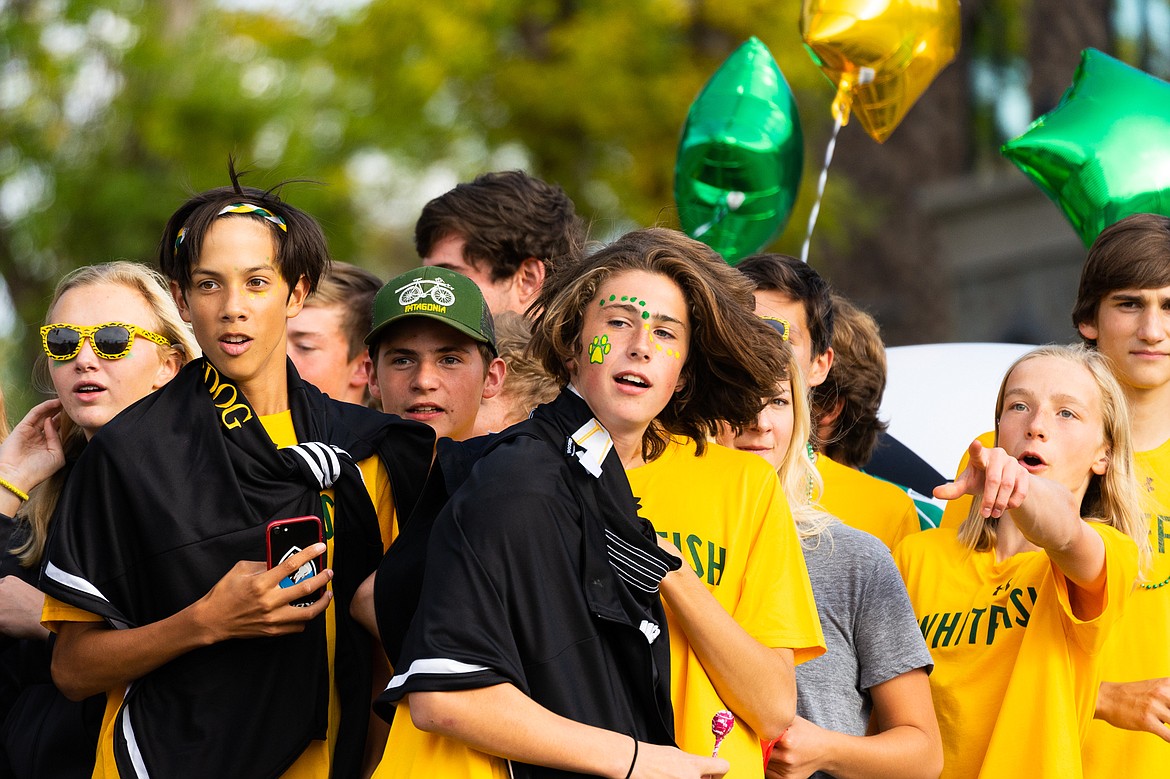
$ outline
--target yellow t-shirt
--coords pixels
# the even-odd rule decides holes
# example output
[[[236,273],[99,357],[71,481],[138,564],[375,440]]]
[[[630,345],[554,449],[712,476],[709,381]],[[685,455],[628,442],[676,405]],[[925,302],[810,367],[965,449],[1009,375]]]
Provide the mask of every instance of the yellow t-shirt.
[[[972,499],[971,495],[964,495],[947,503],[938,527],[956,528],[966,519],[970,510]],[[989,431],[979,436],[978,439],[984,447],[990,448],[995,446],[995,431]],[[964,450],[955,473],[955,479],[966,469],[969,459],[968,453]]]
[[[314,740],[301,756],[283,775],[283,779],[310,779],[314,777],[328,777],[332,760],[332,745],[335,741],[340,713],[340,705],[335,686],[331,684],[326,741]],[[375,456],[358,463],[367,490],[377,510],[384,549],[396,537],[398,528],[388,474],[379,457]],[[115,719],[125,694],[125,687],[107,692],[107,703],[99,736],[94,779],[115,779],[119,777],[114,756],[114,737]],[[42,625],[56,633],[59,625],[65,622],[91,622],[102,621],[101,617],[46,596],[42,612]],[[259,417],[268,435],[279,448],[298,444],[290,410],[275,414]],[[332,525],[334,502],[333,490],[321,491],[327,549],[326,556],[327,567],[333,567]],[[331,670],[334,665],[336,614],[332,600],[325,611],[328,661]]]
[[[825,642],[792,516],[775,473],[761,457],[710,444],[703,457],[694,457],[694,444],[685,439],[672,442],[657,460],[626,472],[632,491],[641,504],[640,515],[649,520],[661,536],[673,543],[716,599],[755,640],[768,647],[794,649],[797,664],[823,654]],[[712,715],[727,707],[717,693],[684,634],[667,608],[671,656],[671,676],[676,742],[683,751],[709,755],[713,746]],[[740,718],[721,746],[719,755],[731,763],[733,777],[764,776],[760,739]]]
[[[994,551],[973,552],[959,545],[954,529],[928,530],[905,539],[893,553],[936,666],[929,680],[944,744],[944,779],[1007,777],[1081,777],[1081,747],[1094,711],[1100,672],[1100,648],[1132,593],[1137,570],[1137,550],[1131,539],[1101,523],[1088,523],[1105,541],[1107,572],[1102,612],[1095,619],[1084,621],[1072,614],[1066,580],[1044,551],[1023,552],[998,562]]]
[[[1145,586],[1136,590],[1120,620],[1106,641],[1102,653],[1102,681],[1125,682],[1170,677],[1170,535],[1170,440],[1155,449],[1135,454],[1140,492],[1148,499],[1150,538],[1153,562],[1145,574]],[[1170,771],[1170,744],[1150,733],[1119,729],[1096,719],[1090,727],[1084,750],[1086,779],[1111,779],[1119,775],[1118,766],[1124,766],[1124,775],[1136,779],[1162,778]]]
[[[921,527],[913,500],[902,490],[895,485],[836,462],[822,453],[817,453],[815,463],[824,483],[824,489],[818,504],[825,511],[839,518],[846,524],[874,535],[891,549],[908,535],[919,531]]]

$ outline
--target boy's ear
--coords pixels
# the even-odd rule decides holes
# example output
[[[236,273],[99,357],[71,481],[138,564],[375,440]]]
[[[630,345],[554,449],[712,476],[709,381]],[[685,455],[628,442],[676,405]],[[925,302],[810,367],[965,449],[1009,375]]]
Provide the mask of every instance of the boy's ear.
[[[1077,327],[1078,331],[1083,338],[1090,341],[1098,341],[1099,331],[1094,320],[1093,322],[1082,322]]]
[[[375,346],[369,362],[368,381],[368,387],[372,398],[379,401],[378,408],[382,408],[381,404],[382,396],[378,383],[376,362],[377,352],[377,346]]]
[[[824,382],[832,365],[834,357],[834,352],[831,346],[823,353],[815,357],[812,361],[806,379],[809,388],[818,386]]]
[[[372,374],[372,362],[367,351],[361,354],[350,363],[350,374],[348,382],[349,386],[355,388],[364,387],[368,386],[370,378]]]
[[[518,300],[525,309],[536,299],[544,283],[546,275],[546,268],[542,261],[534,257],[528,257],[522,261],[513,279],[513,284],[516,289]]]
[[[485,378],[481,399],[491,399],[497,395],[502,391],[506,374],[506,363],[502,358],[495,357],[488,366]]]
[[[286,308],[286,314],[287,318],[295,317],[301,310],[309,292],[310,283],[307,275],[302,275],[295,284],[290,289],[288,301]]]
[[[169,282],[171,293],[182,319],[189,324],[192,322],[190,312],[186,302],[185,295],[178,282],[173,280]]]

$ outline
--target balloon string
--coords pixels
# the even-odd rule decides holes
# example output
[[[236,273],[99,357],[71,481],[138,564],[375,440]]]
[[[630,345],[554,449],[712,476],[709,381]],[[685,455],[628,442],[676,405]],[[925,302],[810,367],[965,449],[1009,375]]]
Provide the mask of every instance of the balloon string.
[[[837,138],[842,125],[842,120],[838,116],[835,120],[833,130],[827,146],[824,164],[819,176],[816,197],[810,213],[806,236],[801,252],[801,261],[807,264],[812,236],[819,214],[827,179],[829,168],[834,155]]]

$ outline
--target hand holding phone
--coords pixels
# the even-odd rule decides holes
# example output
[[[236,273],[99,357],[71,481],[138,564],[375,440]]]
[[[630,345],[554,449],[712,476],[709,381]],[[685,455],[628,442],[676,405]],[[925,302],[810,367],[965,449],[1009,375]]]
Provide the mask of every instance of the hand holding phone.
[[[320,518],[313,515],[288,519],[274,520],[267,525],[267,562],[269,570],[305,549],[322,541],[322,527]],[[280,588],[292,587],[318,574],[324,567],[324,556],[319,556],[303,564],[292,574],[283,578],[279,583]],[[318,589],[309,595],[292,601],[291,605],[302,607],[315,603],[321,596],[323,589]]]

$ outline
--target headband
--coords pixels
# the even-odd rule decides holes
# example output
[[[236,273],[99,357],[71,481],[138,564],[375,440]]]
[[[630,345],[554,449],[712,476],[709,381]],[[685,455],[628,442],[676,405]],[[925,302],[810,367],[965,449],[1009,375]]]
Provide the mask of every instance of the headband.
[[[288,229],[285,220],[281,217],[262,207],[248,203],[236,203],[225,206],[216,214],[217,218],[226,214],[256,214],[276,225],[286,233]],[[178,231],[176,236],[174,250],[176,254],[182,242],[186,232],[185,226]]]

